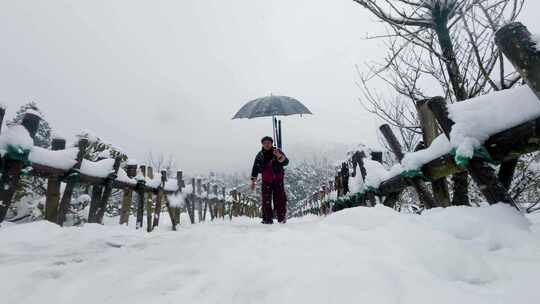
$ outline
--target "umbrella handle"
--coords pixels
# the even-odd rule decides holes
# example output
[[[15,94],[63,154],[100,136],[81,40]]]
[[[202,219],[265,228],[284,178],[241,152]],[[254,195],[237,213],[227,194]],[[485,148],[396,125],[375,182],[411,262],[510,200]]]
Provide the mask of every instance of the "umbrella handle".
[[[277,137],[277,141],[278,149],[282,150],[282,135],[281,120],[278,121]]]
[[[273,131],[274,145],[274,147],[277,143],[277,121],[275,117],[276,116],[272,116]]]

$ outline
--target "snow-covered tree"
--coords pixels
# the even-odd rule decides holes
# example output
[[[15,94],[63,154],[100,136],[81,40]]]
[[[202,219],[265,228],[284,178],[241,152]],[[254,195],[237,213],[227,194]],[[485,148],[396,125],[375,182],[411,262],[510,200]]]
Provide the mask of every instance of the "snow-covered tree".
[[[37,104],[36,102],[32,101],[20,107],[20,108],[15,114],[14,118],[10,121],[7,122],[7,125],[20,124],[22,121],[25,113],[29,111],[39,114],[41,118],[37,132],[35,136],[34,141],[35,145],[41,147],[45,148],[49,148],[51,144],[51,128]]]
[[[302,200],[308,197],[321,188],[322,184],[328,184],[329,179],[333,179],[334,169],[333,167],[326,158],[319,159],[305,160],[292,167],[287,169],[285,177],[285,185],[287,193],[289,208],[293,208]]]

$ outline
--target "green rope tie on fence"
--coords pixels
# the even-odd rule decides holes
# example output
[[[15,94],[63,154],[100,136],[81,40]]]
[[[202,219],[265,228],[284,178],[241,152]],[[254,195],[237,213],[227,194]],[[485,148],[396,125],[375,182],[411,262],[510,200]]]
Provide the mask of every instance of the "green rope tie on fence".
[[[478,158],[483,160],[491,164],[498,165],[499,163],[491,157],[491,156],[485,147],[481,146],[481,147],[474,150],[473,158]],[[455,159],[456,164],[462,167],[468,167],[469,165],[469,161],[472,158],[457,154],[455,148],[453,148],[450,153],[454,156],[454,161]]]
[[[364,198],[365,194],[364,192],[359,192],[350,196],[349,200],[349,204],[351,207],[355,207],[360,205],[361,200]]]
[[[30,159],[29,161],[29,156],[31,149],[25,146],[8,144],[5,151],[5,159],[8,159],[16,161],[22,162],[24,168],[21,171],[21,175],[26,176],[30,175],[32,169]],[[2,162],[2,172],[4,169],[4,164],[6,163]]]
[[[137,190],[141,189],[142,188],[146,185],[146,180],[145,180],[142,178],[137,178],[136,181],[136,186],[135,186]]]
[[[366,194],[369,193],[373,193],[377,195],[379,194],[379,189],[371,186],[366,186],[365,192]]]
[[[29,158],[30,151],[31,149],[27,147],[20,145],[14,145],[10,144],[6,146],[6,158],[9,159],[23,162],[24,163],[30,163]]]
[[[425,177],[421,170],[415,169],[413,170],[406,170],[401,172],[400,175],[404,177],[411,178],[416,177],[420,177],[424,179],[425,179]]]
[[[75,168],[70,168],[66,173],[63,178],[63,180],[76,181],[80,179],[80,174],[81,176],[80,170]]]
[[[338,211],[347,208],[356,207],[360,206],[362,201],[364,198],[366,194],[366,192],[359,192],[352,194],[348,194],[345,196],[338,198],[334,200],[328,201],[329,207],[331,204],[333,211]],[[376,188],[372,188],[374,192],[376,191]]]

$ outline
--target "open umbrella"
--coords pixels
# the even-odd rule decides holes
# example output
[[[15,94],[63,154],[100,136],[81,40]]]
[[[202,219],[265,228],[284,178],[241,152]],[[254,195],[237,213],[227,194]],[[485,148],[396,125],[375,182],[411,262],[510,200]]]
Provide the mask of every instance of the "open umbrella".
[[[291,97],[285,96],[276,96],[272,95],[252,100],[247,103],[236,113],[232,119],[248,118],[249,119],[261,117],[272,117],[273,129],[273,135],[276,140],[278,148],[282,148],[281,120],[278,121],[275,117],[278,116],[286,116],[298,114],[300,115],[305,114],[312,114],[310,110],[299,101]]]

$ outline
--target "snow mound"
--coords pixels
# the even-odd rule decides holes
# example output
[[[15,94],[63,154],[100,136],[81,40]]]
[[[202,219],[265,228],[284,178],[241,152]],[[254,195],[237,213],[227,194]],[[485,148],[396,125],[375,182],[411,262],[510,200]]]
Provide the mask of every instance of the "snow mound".
[[[114,172],[113,167],[115,160],[110,158],[108,159],[104,159],[94,162],[84,159],[83,160],[81,165],[80,172],[86,175],[103,178],[106,178],[110,174]]]
[[[0,136],[0,149],[5,150],[8,145],[16,145],[20,146],[25,149],[31,149],[33,145],[33,141],[28,132],[22,125],[14,125],[6,129]]]
[[[445,155],[450,152],[452,148],[449,141],[445,135],[441,134],[436,138],[428,148],[414,152],[406,153],[402,161],[402,166],[403,170],[411,170],[420,169],[424,165],[433,160]]]
[[[31,162],[60,169],[67,170],[71,168],[76,164],[76,160],[78,149],[76,148],[70,148],[63,150],[56,150],[56,151],[45,149],[34,145],[31,152],[29,157]]]
[[[110,219],[111,226],[90,224],[80,228],[61,228],[46,222],[4,226],[0,228],[0,289],[5,303],[116,303],[175,303],[179,301],[189,303],[401,303],[405,304],[444,303],[538,303],[540,296],[536,291],[540,269],[540,215],[525,217],[503,204],[484,208],[456,207],[426,211],[423,215],[401,214],[385,207],[347,209],[325,218],[311,217],[290,220],[286,225],[259,225],[257,219],[241,218],[190,225],[183,213],[179,232],[171,232],[167,216],[163,216],[158,230],[148,235],[145,231],[117,225],[119,219]]]

